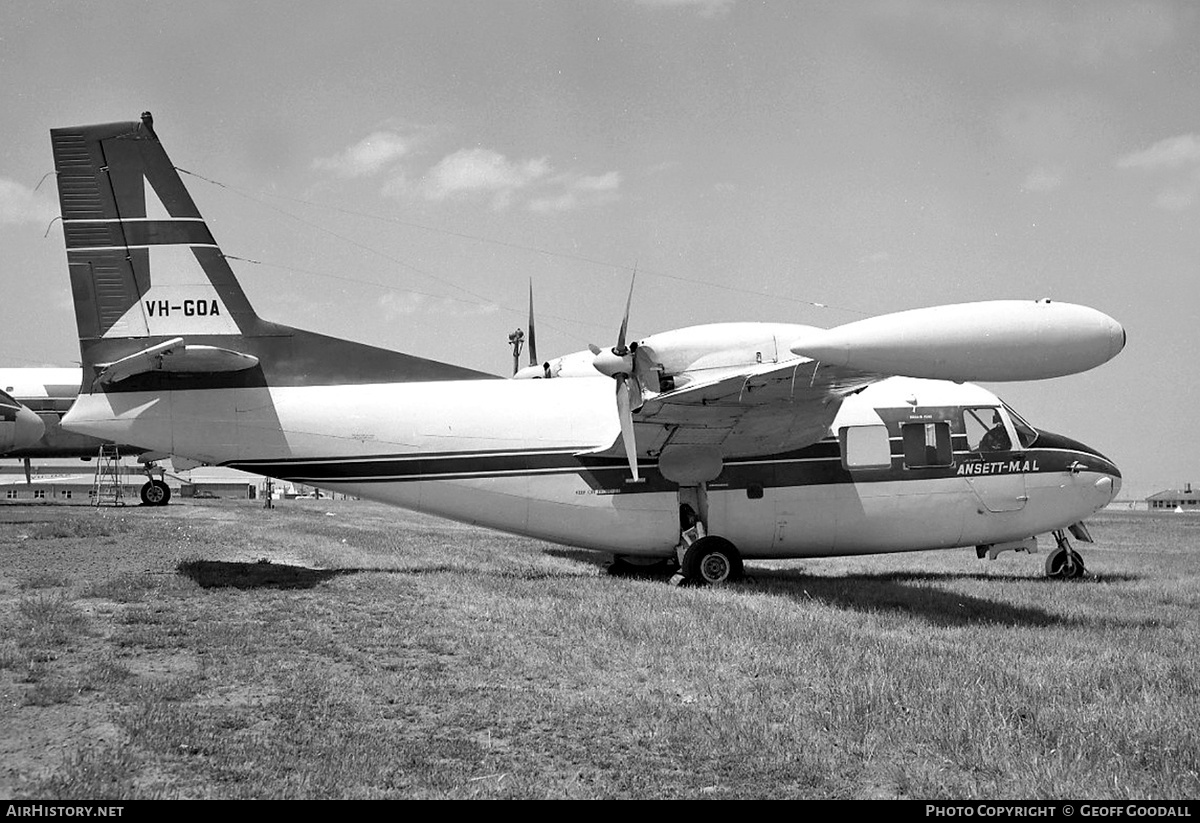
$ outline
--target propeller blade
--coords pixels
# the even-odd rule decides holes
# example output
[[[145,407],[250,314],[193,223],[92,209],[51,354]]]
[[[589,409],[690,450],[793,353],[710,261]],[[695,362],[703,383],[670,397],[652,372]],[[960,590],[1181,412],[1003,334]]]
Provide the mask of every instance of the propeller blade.
[[[588,348],[593,355],[599,355],[601,351],[602,351],[600,347],[592,343],[588,343]]]
[[[641,383],[635,372],[628,378],[627,383],[629,394],[631,411],[636,411],[640,410],[643,404],[643,395]]]
[[[534,366],[538,365],[538,360],[536,352],[536,342],[534,322],[534,311],[532,281],[530,277],[529,286],[529,304],[528,333],[529,365]]]
[[[621,427],[622,437],[634,482],[640,482],[637,460],[637,454],[631,405],[630,378],[622,374],[616,376],[616,398]]]
[[[626,354],[626,346],[625,341],[633,293],[636,280],[636,265],[635,265],[623,318],[618,337],[617,345],[613,352],[620,355]]]
[[[27,485],[31,485],[31,463],[30,458],[24,458],[24,468],[26,481]]]

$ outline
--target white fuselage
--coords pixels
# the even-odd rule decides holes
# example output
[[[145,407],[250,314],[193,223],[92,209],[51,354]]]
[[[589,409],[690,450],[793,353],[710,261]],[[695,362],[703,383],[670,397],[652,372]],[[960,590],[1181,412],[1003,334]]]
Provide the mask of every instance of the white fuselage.
[[[678,489],[652,473],[656,462],[644,457],[638,464],[653,476],[644,484],[631,484],[624,460],[590,460],[576,455],[611,444],[619,429],[609,378],[599,377],[550,380],[492,380],[307,387],[250,388],[81,395],[63,425],[73,431],[300,482],[518,534],[622,555],[669,556],[679,540]],[[827,438],[809,450],[726,461],[723,473],[707,485],[708,531],[731,540],[746,558],[780,558],[944,548],[1019,540],[1071,524],[1105,506],[1115,494],[1120,480],[1104,470],[1046,471],[1051,459],[1019,455],[973,474],[904,472],[903,468],[848,472],[838,449],[838,433],[843,426],[881,420],[875,409],[907,407],[918,393],[922,407],[1001,406],[996,396],[977,386],[893,377],[845,399]],[[956,464],[969,462],[955,451]]]

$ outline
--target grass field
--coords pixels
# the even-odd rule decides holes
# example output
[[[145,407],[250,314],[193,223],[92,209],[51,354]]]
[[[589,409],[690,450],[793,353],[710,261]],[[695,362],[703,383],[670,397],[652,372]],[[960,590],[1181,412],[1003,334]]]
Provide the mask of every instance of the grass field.
[[[747,582],[707,590],[605,576],[605,557],[426,518],[362,501],[288,501],[270,512],[251,502],[181,501],[164,509],[0,506],[0,797],[45,799],[236,798],[712,798],[1196,799],[1200,789],[1200,516],[1111,513],[1090,521],[1097,544],[1081,547],[1092,576],[1076,583],[1042,579],[1044,554],[978,561],[971,550],[747,565]]]

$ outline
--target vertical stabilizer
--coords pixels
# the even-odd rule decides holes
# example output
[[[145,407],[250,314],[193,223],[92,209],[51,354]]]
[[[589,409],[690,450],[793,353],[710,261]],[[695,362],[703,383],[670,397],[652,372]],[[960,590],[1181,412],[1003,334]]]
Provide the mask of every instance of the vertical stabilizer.
[[[234,335],[255,329],[257,319],[199,211],[154,132],[148,112],[141,121],[57,129],[51,132],[67,253],[81,341],[195,335]]]
[[[148,111],[138,121],[62,128],[51,131],[66,249],[80,341],[84,392],[255,385],[301,385],[481,378],[479,372],[259,320],[156,133]]]

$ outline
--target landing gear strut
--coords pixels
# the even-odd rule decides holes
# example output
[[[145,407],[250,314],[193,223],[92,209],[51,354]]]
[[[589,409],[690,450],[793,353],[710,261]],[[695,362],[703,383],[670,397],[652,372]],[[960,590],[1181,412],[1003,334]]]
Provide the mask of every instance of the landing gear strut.
[[[1057,546],[1048,556],[1046,562],[1046,577],[1061,579],[1077,579],[1082,577],[1087,573],[1082,556],[1073,549],[1064,531],[1060,529],[1053,532]]]

